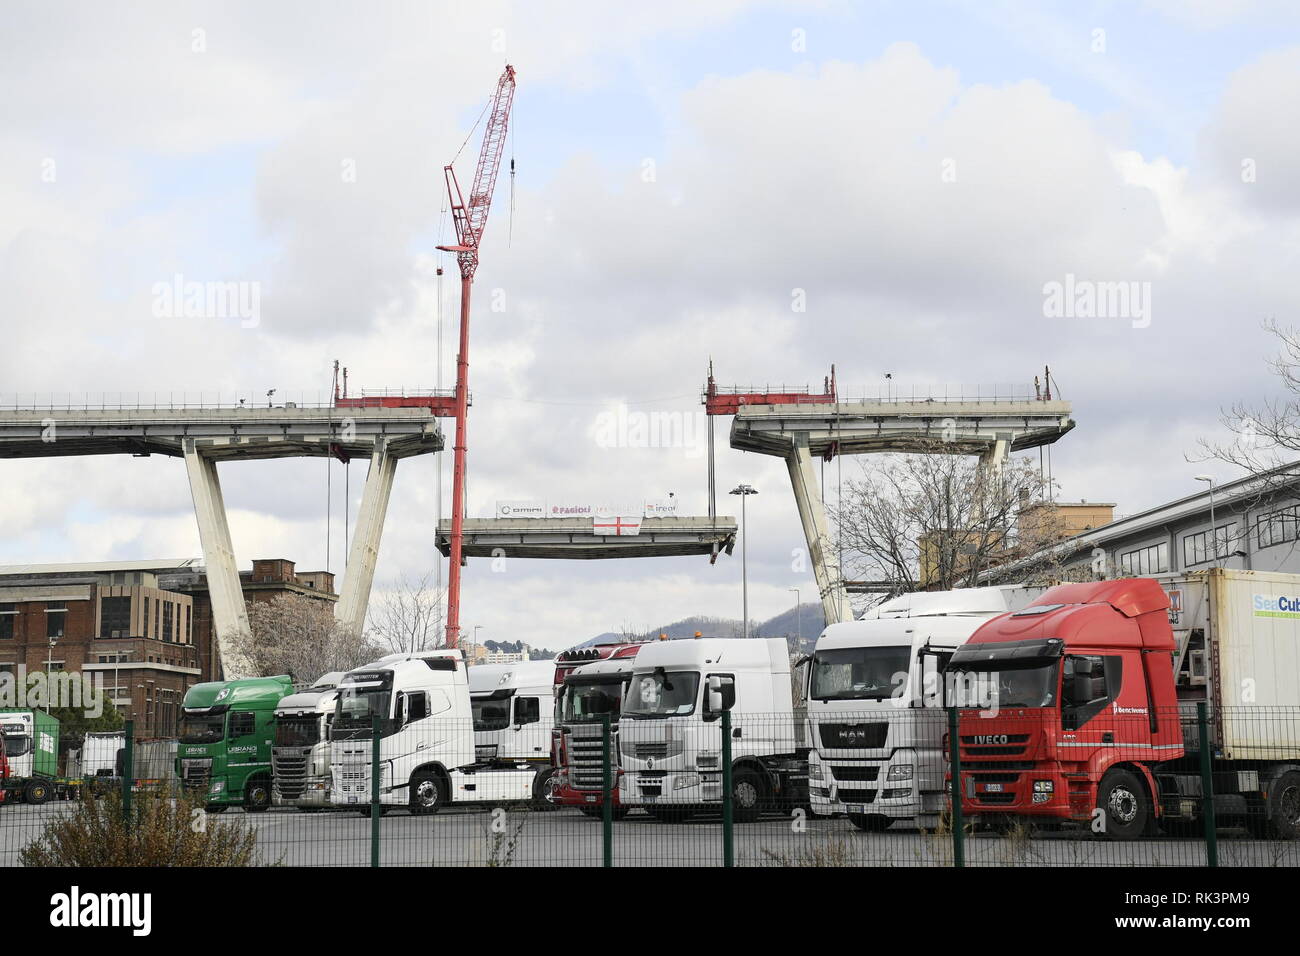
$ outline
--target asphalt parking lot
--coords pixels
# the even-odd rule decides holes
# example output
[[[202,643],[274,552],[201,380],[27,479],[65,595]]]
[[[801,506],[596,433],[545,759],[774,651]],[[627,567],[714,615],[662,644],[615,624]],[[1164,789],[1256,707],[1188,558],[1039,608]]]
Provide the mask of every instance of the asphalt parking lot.
[[[389,866],[601,866],[603,855],[601,821],[568,809],[550,811],[455,809],[417,818],[397,809],[380,820],[380,863]],[[877,833],[860,832],[844,820],[820,818],[796,812],[789,816],[773,813],[756,822],[736,825],[734,857],[739,866],[951,866],[952,837],[903,828]],[[1205,866],[1205,844],[1195,837],[1171,837],[1120,843],[1101,841],[1082,831],[1004,834],[979,829],[965,840],[966,863],[971,866]],[[371,859],[371,821],[353,811],[300,812],[292,809],[276,809],[255,815],[236,810],[206,818],[208,823],[246,822],[255,829],[262,862],[296,866],[367,866]],[[613,863],[622,866],[720,866],[723,856],[722,828],[717,816],[701,816],[682,823],[661,823],[638,811],[613,825]],[[69,810],[70,803],[56,802],[40,806],[14,805],[0,809],[0,865],[18,865],[18,850],[39,837],[46,823]],[[1248,838],[1243,831],[1226,828],[1219,833],[1219,865],[1300,866],[1300,841],[1261,841]]]

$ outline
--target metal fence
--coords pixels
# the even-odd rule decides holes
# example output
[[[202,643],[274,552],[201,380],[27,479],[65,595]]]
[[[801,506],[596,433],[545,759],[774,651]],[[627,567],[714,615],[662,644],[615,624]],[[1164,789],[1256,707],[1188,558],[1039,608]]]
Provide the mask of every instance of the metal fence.
[[[402,727],[387,719],[338,735],[315,752],[303,745],[304,766],[277,758],[275,775],[263,755],[216,748],[208,766],[182,760],[163,771],[140,762],[158,745],[132,740],[121,756],[119,776],[49,781],[46,793],[11,779],[0,815],[0,857],[5,865],[126,861],[159,866],[158,852],[200,862],[206,840],[248,841],[238,865],[349,866],[726,866],[771,867],[869,866],[1293,866],[1300,857],[1300,708],[1229,708],[1216,712],[1192,705],[1169,713],[1061,717],[1030,711],[979,712],[935,709],[822,713],[815,718],[727,713],[710,721],[600,719],[557,727],[552,742],[564,765],[512,760],[500,744],[474,746],[473,728],[431,716]]]

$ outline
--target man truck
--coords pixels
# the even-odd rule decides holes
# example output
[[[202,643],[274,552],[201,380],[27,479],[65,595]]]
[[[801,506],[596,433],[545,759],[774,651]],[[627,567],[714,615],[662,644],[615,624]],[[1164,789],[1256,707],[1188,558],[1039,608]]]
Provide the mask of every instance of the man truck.
[[[1198,702],[1207,705],[1216,819],[1240,821],[1258,836],[1293,839],[1300,835],[1300,616],[1300,576],[1214,569],[1185,575],[1069,584],[1053,587],[1026,608],[988,621],[949,661],[958,697],[975,683],[989,688],[978,706],[961,708],[959,726],[960,788],[963,812],[994,817],[1018,816],[1055,822],[1090,822],[1094,832],[1116,841],[1137,838],[1164,823],[1191,822],[1203,811]]]
[[[857,620],[829,625],[817,639],[809,670],[808,719],[810,730],[809,795],[812,812],[821,815],[845,815],[858,829],[880,831],[897,821],[914,821],[923,828],[935,826],[946,803],[945,782],[947,767],[942,752],[946,724],[941,673],[954,652],[988,619],[1024,605],[1043,589],[1016,586],[976,588],[904,594],[875,606]]]
[[[332,785],[331,802],[368,814],[372,791],[374,723],[378,718],[380,779],[377,800],[384,808],[405,807],[414,815],[432,814],[448,803],[473,802],[506,803],[531,801],[535,796],[539,768],[535,762],[476,759],[475,730],[466,666],[460,651],[449,649],[392,655],[345,674],[339,684],[334,719],[330,728]]]
[[[292,680],[287,675],[195,684],[184,695],[175,767],[184,789],[203,796],[208,812],[218,813],[238,804],[249,812],[265,811],[272,803],[271,748],[275,730],[275,709],[282,699],[293,692]]]
[[[331,783],[329,726],[332,722],[338,695],[337,688],[343,672],[329,672],[318,679],[307,690],[291,694],[281,700],[275,709],[275,727],[271,753],[273,789],[273,802],[278,806],[293,806],[305,812],[329,808]]]
[[[613,817],[620,820],[630,811],[620,805],[617,784],[618,764],[618,728],[621,705],[636,657],[643,644],[610,645],[610,655],[567,670],[562,684],[557,690],[553,761],[555,771],[547,797],[552,803],[563,806],[576,806],[587,816],[600,816],[604,794],[604,764],[603,719],[609,717],[611,732],[610,750]]]
[[[732,714],[731,765],[734,820],[755,821],[765,808],[807,801],[807,755],[802,714],[795,713],[790,656],[784,639],[738,639],[700,638],[647,643],[638,652],[622,706],[619,727],[619,805],[643,807],[661,823],[685,819],[700,809],[721,807],[723,793],[721,715],[728,708]],[[727,703],[719,708],[713,705],[720,698]]]

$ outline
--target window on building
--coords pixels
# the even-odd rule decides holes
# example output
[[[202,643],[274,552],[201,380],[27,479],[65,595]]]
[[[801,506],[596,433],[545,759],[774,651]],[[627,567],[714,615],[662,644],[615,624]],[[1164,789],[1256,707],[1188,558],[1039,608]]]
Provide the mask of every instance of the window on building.
[[[1297,540],[1300,530],[1300,506],[1290,506],[1262,515],[1257,519],[1256,528],[1258,547],[1263,548]]]
[[[1227,557],[1230,553],[1230,547],[1235,538],[1236,522],[1217,527],[1212,535],[1209,530],[1187,535],[1183,537],[1184,557],[1184,566],[1188,567]]]
[[[170,643],[173,639],[173,631],[174,603],[169,601],[163,604],[161,639]]]
[[[151,636],[149,630],[149,626],[151,618],[150,612],[151,608],[150,598],[147,596],[143,598],[142,636],[147,637]]]
[[[190,605],[185,605],[185,618],[184,643],[192,643],[191,618],[192,609]]]
[[[46,633],[49,638],[62,638],[65,632],[66,624],[66,605],[59,603],[49,603],[46,607]]]
[[[1140,576],[1165,572],[1169,570],[1169,552],[1167,543],[1158,544],[1122,553],[1119,559],[1120,568],[1122,573],[1129,576]]]
[[[0,603],[0,639],[11,639],[14,637],[17,612],[16,604],[12,603]]]
[[[160,624],[161,618],[161,606],[163,602],[159,600],[154,601],[154,611],[153,636],[156,640],[161,632],[161,628]]]
[[[130,636],[130,617],[131,601],[130,597],[115,596],[102,598],[100,604],[100,615],[101,621],[100,638],[121,638]]]

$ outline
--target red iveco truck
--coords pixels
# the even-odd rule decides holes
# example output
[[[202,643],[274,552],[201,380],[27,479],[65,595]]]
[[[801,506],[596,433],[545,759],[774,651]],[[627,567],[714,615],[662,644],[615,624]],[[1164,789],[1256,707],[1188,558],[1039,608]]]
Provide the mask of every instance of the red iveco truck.
[[[644,643],[602,645],[562,652],[557,659],[556,682],[556,711],[552,742],[552,762],[555,772],[549,780],[547,799],[557,805],[578,807],[586,815],[599,816],[603,803],[603,766],[602,717],[609,716],[613,732],[610,752],[613,792],[613,816],[620,819],[629,811],[618,804],[618,749],[616,733],[623,695],[636,655]]]
[[[1153,832],[1158,822],[1196,820],[1201,810],[1202,781],[1197,702],[1208,704],[1216,817],[1238,819],[1259,836],[1290,839],[1300,836],[1300,672],[1296,649],[1300,607],[1290,595],[1300,590],[1297,576],[1216,570],[1160,579],[1143,578],[1068,584],[1051,588],[1024,609],[989,620],[953,655],[946,669],[948,689],[959,708],[960,787],[963,813],[986,817],[1009,816],[1088,823],[1097,834],[1121,841]],[[1275,608],[1295,605],[1294,619],[1280,618]]]

